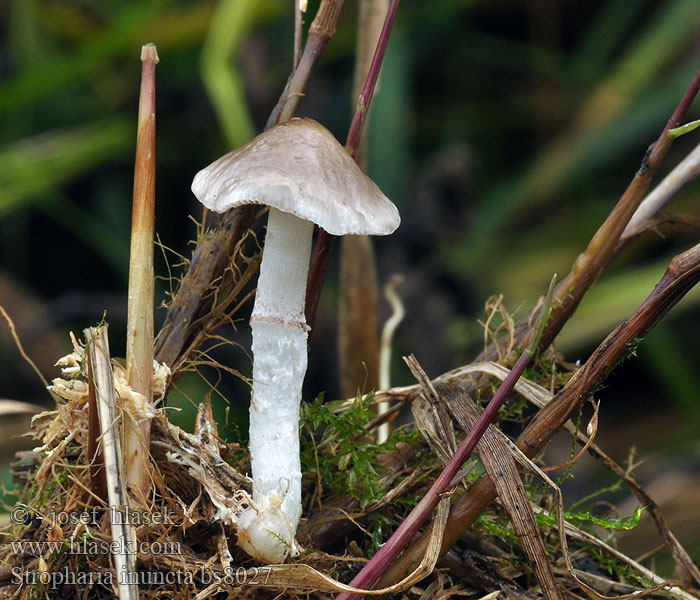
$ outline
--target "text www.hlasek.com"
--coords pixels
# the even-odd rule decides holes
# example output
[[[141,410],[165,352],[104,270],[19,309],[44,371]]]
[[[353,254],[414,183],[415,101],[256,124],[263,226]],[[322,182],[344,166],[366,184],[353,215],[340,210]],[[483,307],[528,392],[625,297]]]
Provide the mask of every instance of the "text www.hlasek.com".
[[[77,540],[70,538],[64,541],[57,542],[41,541],[14,541],[10,542],[12,550],[15,555],[22,555],[45,556],[51,553],[56,553],[60,552],[69,554],[80,555],[115,554],[143,554],[182,555],[180,542],[152,542],[142,541],[136,542],[122,538],[116,541],[83,538]]]

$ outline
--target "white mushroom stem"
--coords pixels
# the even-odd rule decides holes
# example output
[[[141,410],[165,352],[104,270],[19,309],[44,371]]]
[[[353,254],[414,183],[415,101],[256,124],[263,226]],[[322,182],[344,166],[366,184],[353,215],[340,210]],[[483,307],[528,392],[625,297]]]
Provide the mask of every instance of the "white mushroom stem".
[[[248,525],[239,524],[239,541],[245,550],[257,558],[272,563],[282,562],[287,555],[295,552],[295,534],[301,514],[301,475],[299,449],[299,414],[302,386],[307,366],[307,346],[308,328],[303,314],[313,229],[313,223],[270,207],[267,231],[255,302],[251,319],[253,361],[253,391],[250,412],[250,450],[253,480],[253,500],[259,515]]]
[[[302,383],[306,369],[307,328],[304,316],[304,304],[314,222],[333,235],[387,235],[398,227],[400,220],[397,208],[362,171],[354,160],[326,128],[310,119],[293,119],[268,129],[247,144],[227,154],[196,174],[192,184],[193,193],[209,209],[220,213],[245,204],[267,204],[270,208],[267,235],[251,323],[253,338],[253,393],[250,415],[250,451],[254,484],[252,501],[240,504],[225,517],[237,523],[239,545],[255,558],[277,563],[296,550],[294,539],[301,512],[301,479],[299,453],[298,422]]]

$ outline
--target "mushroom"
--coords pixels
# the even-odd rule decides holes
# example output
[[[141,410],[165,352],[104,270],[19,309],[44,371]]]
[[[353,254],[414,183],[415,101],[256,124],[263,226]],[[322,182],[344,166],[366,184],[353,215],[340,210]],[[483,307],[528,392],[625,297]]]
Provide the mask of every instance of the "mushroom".
[[[195,176],[191,190],[207,208],[219,213],[246,204],[263,204],[269,206],[268,224],[255,300],[251,318],[253,365],[253,382],[249,430],[255,516],[238,521],[239,545],[254,558],[269,562],[282,562],[289,553],[296,553],[295,534],[301,514],[301,478],[298,431],[302,384],[307,366],[307,327],[304,308],[314,223],[334,235],[388,235],[398,227],[400,220],[397,208],[362,171],[342,146],[325,127],[310,119],[293,119],[266,131],[247,144],[220,158]]]

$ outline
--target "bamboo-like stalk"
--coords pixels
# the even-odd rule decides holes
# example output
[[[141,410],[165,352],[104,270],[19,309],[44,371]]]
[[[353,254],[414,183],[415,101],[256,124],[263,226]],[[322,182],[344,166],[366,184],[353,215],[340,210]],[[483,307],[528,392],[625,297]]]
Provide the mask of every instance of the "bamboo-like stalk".
[[[110,355],[107,324],[99,327],[85,329],[84,334],[88,344],[87,353],[90,366],[89,386],[93,388],[98,409],[109,507],[109,516],[113,546],[116,550],[113,554],[119,600],[138,600],[139,594],[135,576],[136,561],[135,544],[136,539],[134,530],[127,516],[129,508],[123,465],[120,440],[117,434],[116,399]],[[119,552],[122,548],[126,548],[126,552]]]
[[[155,45],[147,44],[142,47],[141,60],[143,64],[139,108],[133,198],[132,227],[129,278],[126,360],[129,386],[143,396],[146,408],[152,406],[153,351],[154,329],[154,265],[155,173],[155,68],[159,59]],[[124,425],[124,451],[126,475],[130,496],[141,504],[145,504],[151,493],[150,461],[150,419],[139,416],[135,410],[131,418],[126,418]]]

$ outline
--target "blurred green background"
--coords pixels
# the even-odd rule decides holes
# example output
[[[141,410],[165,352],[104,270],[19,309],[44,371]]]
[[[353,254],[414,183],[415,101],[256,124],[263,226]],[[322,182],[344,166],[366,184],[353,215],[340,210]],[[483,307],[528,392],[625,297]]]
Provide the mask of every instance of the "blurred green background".
[[[407,278],[401,291],[408,315],[397,332],[393,384],[412,383],[399,356],[413,352],[431,376],[469,361],[484,343],[478,319],[488,296],[499,293],[516,318],[523,316],[546,287],[554,271],[563,276],[620,195],[700,64],[700,2],[693,0],[403,0],[388,52],[369,130],[369,173],[401,209],[403,224],[394,236],[376,241],[381,281],[398,271]],[[67,334],[99,321],[107,310],[113,355],[123,355],[134,146],[142,43],[155,42],[161,59],[157,71],[157,233],[168,250],[158,254],[157,272],[166,277],[180,253],[189,256],[195,228],[188,216],[202,214],[188,187],[197,170],[261,130],[284,85],[291,66],[293,22],[292,1],[265,0],[0,0],[0,302],[13,318],[26,349],[49,380],[58,374],[52,363],[71,349]],[[642,343],[637,358],[618,371],[602,394],[600,443],[622,462],[633,443],[646,463],[638,470],[641,479],[667,497],[672,527],[700,555],[700,354],[697,350],[700,295],[693,293]],[[556,343],[569,361],[584,360],[601,339],[647,295],[673,255],[697,242],[697,233],[686,226],[666,226],[637,240],[607,270]],[[322,58],[298,114],[318,119],[344,140],[353,106],[350,96],[356,29],[357,2],[346,0],[336,34]],[[306,396],[338,394],[335,346],[336,265],[334,261],[313,339]],[[3,322],[0,328],[0,396],[50,406],[50,398],[18,353]],[[195,375],[182,378],[171,401],[184,410],[176,419],[185,424],[209,387]],[[11,437],[26,430],[26,420],[2,417],[3,475],[19,442]],[[244,414],[249,396],[245,384],[227,379],[220,386],[234,414]],[[673,204],[669,212],[697,214],[700,185],[690,185]],[[665,173],[699,141],[697,131],[677,141],[664,168]],[[234,348],[219,357],[247,375],[251,367],[245,352]],[[245,322],[231,339],[248,346]],[[170,284],[160,281],[157,302],[164,300]],[[307,22],[311,20],[319,1],[310,0]]]

